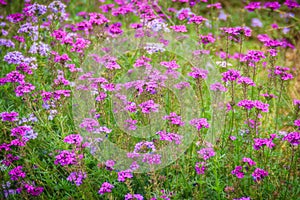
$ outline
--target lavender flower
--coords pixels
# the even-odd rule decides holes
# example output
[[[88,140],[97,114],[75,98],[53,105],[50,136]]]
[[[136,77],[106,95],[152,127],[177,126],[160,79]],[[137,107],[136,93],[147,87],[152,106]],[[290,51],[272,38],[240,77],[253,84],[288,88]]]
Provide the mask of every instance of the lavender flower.
[[[77,134],[73,134],[66,136],[64,140],[64,142],[71,144],[75,144],[76,146],[80,146],[81,143],[83,139],[81,135]]]
[[[139,107],[143,110],[141,110],[143,114],[144,113],[149,114],[151,112],[158,112],[158,110],[159,104],[155,104],[153,100],[149,100],[144,102],[140,104],[139,103]]]
[[[168,120],[171,124],[180,126],[184,126],[185,123],[182,121],[181,116],[177,115],[175,112],[171,112],[170,115],[167,115],[163,117],[163,120]]]
[[[129,193],[125,195],[125,199],[123,200],[143,200],[144,198],[142,195],[138,194],[131,194]]]
[[[24,57],[22,53],[18,51],[14,51],[12,52],[8,52],[4,57],[4,61],[8,63],[9,64],[19,64],[23,61]]]

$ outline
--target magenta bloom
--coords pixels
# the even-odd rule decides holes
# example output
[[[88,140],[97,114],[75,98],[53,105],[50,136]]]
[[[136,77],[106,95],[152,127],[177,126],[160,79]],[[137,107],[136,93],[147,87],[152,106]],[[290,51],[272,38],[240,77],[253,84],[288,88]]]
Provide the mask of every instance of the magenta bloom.
[[[210,126],[208,122],[207,123],[207,119],[203,118],[194,118],[196,119],[192,119],[190,122],[190,126],[191,125],[197,128],[198,131],[202,129],[203,128],[209,128]]]
[[[206,169],[206,163],[204,162],[197,162],[195,166],[196,173],[199,174],[204,174]]]
[[[221,83],[217,82],[215,83],[210,85],[210,90],[214,91],[218,91],[225,92],[227,91],[227,88],[222,85]]]
[[[260,9],[261,7],[261,2],[250,2],[247,6],[243,7],[246,9],[250,12],[252,12],[257,9]]]
[[[247,100],[241,100],[237,105],[237,106],[242,107],[243,107],[248,110],[250,110],[254,107],[258,110],[260,110],[262,112],[268,112],[269,104],[263,103],[257,100],[251,101],[253,100],[249,100],[245,99]]]
[[[42,187],[36,187],[33,185],[32,185],[26,183],[24,184],[24,188],[25,188],[27,193],[33,196],[38,196],[43,192],[44,188]]]
[[[258,168],[256,168],[254,172],[253,171],[252,176],[255,182],[257,182],[264,178],[264,177],[268,176],[268,172],[262,169]]]
[[[298,132],[291,132],[287,134],[282,140],[287,141],[292,145],[294,146],[298,146],[300,142],[300,133]]]
[[[73,165],[77,163],[76,158],[76,154],[74,152],[66,151],[68,150],[64,150],[60,152],[60,154],[55,157],[57,159],[54,162],[55,165],[60,164],[62,166],[69,165]]]
[[[107,182],[104,182],[101,186],[101,187],[98,192],[100,194],[110,193],[114,187],[113,185]]]
[[[215,39],[211,33],[207,34],[209,35],[201,35],[198,37],[202,40],[200,41],[205,45],[210,43],[214,43],[216,39]]]
[[[143,200],[144,198],[142,195],[138,194],[131,194],[129,193],[125,195],[125,200]]]
[[[207,20],[207,19],[201,16],[194,16],[190,18],[188,22],[188,24],[194,23],[197,24],[201,24],[202,22]]]
[[[120,182],[124,182],[126,179],[127,178],[131,179],[133,177],[132,172],[132,170],[128,170],[130,169],[118,172],[118,181]]]
[[[206,70],[194,67],[192,67],[192,72],[188,73],[188,75],[196,79],[206,79],[207,77],[208,71]]]
[[[241,77],[240,71],[232,69],[230,69],[226,72],[222,73],[222,79],[225,83],[227,82],[231,82],[236,80]]]
[[[236,177],[240,179],[244,177],[244,174],[242,170],[243,169],[242,166],[236,166],[236,168],[235,169],[231,171],[231,174],[238,176]]]
[[[239,84],[243,84],[251,86],[256,86],[256,85],[251,78],[247,77],[240,77],[237,82]]]
[[[69,176],[68,175],[67,180],[76,184],[76,186],[80,186],[81,185],[83,181],[87,176],[85,172],[71,172]]]
[[[265,8],[270,8],[272,10],[276,10],[280,8],[281,7],[280,3],[279,3],[275,1],[276,2],[266,2],[264,5]]]
[[[184,126],[185,123],[182,121],[181,116],[177,115],[175,112],[171,112],[170,115],[167,115],[163,117],[163,120],[167,120],[172,124],[180,126]]]
[[[180,144],[183,137],[183,136],[173,133],[169,133],[165,131],[159,131],[155,134],[158,134],[160,136],[160,140],[162,141],[166,141],[173,142],[176,144]]]
[[[213,148],[204,148],[199,151],[196,152],[201,155],[204,160],[207,160],[211,157],[215,156],[215,153]]]
[[[2,119],[2,121],[11,121],[9,122],[17,121],[18,119],[19,114],[16,112],[9,112],[11,113],[7,112],[4,112],[0,113],[0,115]]]
[[[256,165],[256,161],[255,163],[251,158],[246,158],[245,156],[242,160],[244,161],[242,162],[248,163],[249,166],[255,166]]]
[[[139,103],[139,107],[142,109],[142,113],[146,113],[147,114],[151,112],[158,112],[158,110],[159,104],[155,104],[153,100],[149,100],[144,102],[140,104]]]
[[[170,26],[170,28],[174,30],[176,32],[187,32],[186,26],[184,25],[177,25],[173,26]]]
[[[77,134],[72,134],[67,136],[66,136],[64,140],[64,142],[71,144],[74,144],[78,146],[80,145],[83,139],[81,135]]]
[[[31,85],[33,84],[27,83],[22,83],[22,84],[16,87],[15,92],[17,97],[22,96],[26,93],[29,93],[35,89],[35,86]]]
[[[300,119],[298,119],[294,121],[294,125],[298,127],[299,130],[300,128]]]
[[[22,170],[23,168],[23,166],[18,166],[16,167],[11,170],[10,170],[8,174],[10,175],[11,180],[16,181],[20,179],[20,178],[24,178],[26,177],[26,173]]]

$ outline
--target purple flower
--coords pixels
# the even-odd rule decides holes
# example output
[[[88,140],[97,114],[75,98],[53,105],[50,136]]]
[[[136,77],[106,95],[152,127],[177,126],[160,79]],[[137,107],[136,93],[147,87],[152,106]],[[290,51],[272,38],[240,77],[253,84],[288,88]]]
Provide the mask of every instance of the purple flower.
[[[129,169],[127,170],[126,170],[118,172],[118,181],[120,182],[124,182],[126,179],[127,178],[131,179],[133,177],[132,172],[133,171]]]
[[[197,24],[201,24],[202,22],[207,20],[207,19],[201,16],[194,16],[190,18],[188,22],[188,24],[194,23]]]
[[[4,57],[4,61],[8,63],[9,64],[20,64],[24,59],[24,57],[22,53],[17,51],[12,51],[14,52],[8,52]]]
[[[102,195],[102,194],[109,193],[111,192],[114,187],[113,185],[107,182],[104,182],[101,186],[101,187],[98,192],[98,193]]]
[[[213,148],[204,148],[199,151],[196,152],[201,155],[204,160],[208,160],[210,157],[215,156],[215,153]]]
[[[144,154],[143,157],[142,162],[148,163],[150,165],[156,164],[157,165],[161,163],[161,156],[162,155],[158,154],[146,153],[148,154]]]
[[[264,178],[264,177],[268,176],[268,172],[262,169],[258,168],[256,168],[254,172],[253,171],[252,176],[255,182],[257,182]]]
[[[64,150],[62,151],[55,157],[56,159],[54,162],[55,165],[60,164],[62,166],[68,165],[72,165],[77,164],[76,154],[73,152],[71,152],[67,150]]]
[[[268,112],[269,104],[266,104],[261,102],[257,100],[251,101],[253,100],[249,100],[245,99],[247,100],[242,100],[236,105],[240,107],[244,107],[246,109],[250,110],[254,107],[258,110],[262,111],[263,112]]]
[[[252,12],[257,9],[260,9],[261,7],[261,2],[250,2],[247,6],[243,7],[246,9],[250,12]]]
[[[155,104],[153,100],[149,100],[144,102],[140,104],[139,103],[139,107],[142,109],[142,113],[147,113],[147,114],[151,112],[158,112],[158,110],[159,104]]]
[[[36,187],[33,185],[25,183],[24,185],[24,189],[25,188],[27,193],[33,196],[38,196],[43,192],[44,188],[42,187]]]
[[[254,138],[254,143],[253,148],[256,150],[258,150],[265,146],[266,146],[271,149],[276,145],[273,143],[273,139],[275,138],[270,137],[272,138]]]
[[[16,181],[20,179],[18,178],[24,178],[26,177],[26,173],[22,170],[23,168],[23,166],[18,166],[14,168],[11,170],[10,170],[8,174],[10,175],[11,180]]]
[[[123,200],[143,200],[144,198],[142,195],[138,194],[131,194],[129,193],[125,195],[125,199]]]
[[[68,181],[73,182],[77,185],[75,186],[80,186],[85,178],[87,177],[86,173],[84,172],[78,171],[80,172],[71,172],[69,176],[67,178]]]
[[[31,91],[35,90],[35,86],[30,83],[22,83],[22,84],[16,87],[15,92],[17,97],[22,96],[26,93],[30,93]]]
[[[229,81],[231,82],[236,80],[241,77],[240,72],[240,71],[232,69],[230,69],[226,72],[222,73],[222,79],[225,83]]]
[[[197,162],[195,166],[196,173],[199,174],[204,174],[206,169],[206,163],[204,162]]]
[[[80,146],[81,143],[83,139],[81,135],[77,134],[73,134],[66,136],[64,140],[64,142],[71,144],[75,144],[76,146]]]
[[[198,131],[202,129],[203,128],[208,128],[210,127],[209,123],[208,123],[206,118],[194,118],[196,119],[192,119],[190,122],[190,126],[191,125],[197,128]]]
[[[176,32],[187,32],[186,26],[184,25],[177,25],[173,26],[170,26],[170,28],[174,30]]]
[[[299,130],[300,128],[300,119],[298,119],[294,121],[294,125],[298,127]]]
[[[243,169],[242,166],[236,166],[234,170],[231,171],[231,174],[238,176],[236,177],[240,179],[244,177],[244,174],[242,170]]]
[[[19,114],[16,112],[3,112],[1,113],[0,114],[0,115],[2,119],[2,121],[11,121],[9,122],[17,121],[18,119]]]
[[[115,164],[115,161],[113,160],[107,160],[105,163],[106,169],[110,171],[111,171],[115,168],[113,168]]]
[[[207,70],[199,69],[201,68],[192,67],[192,72],[188,73],[188,75],[196,79],[206,79],[207,77],[208,72]]]
[[[272,10],[276,10],[280,8],[281,7],[280,3],[279,3],[275,1],[276,2],[265,2],[264,7],[266,8],[270,8]]]
[[[292,145],[294,146],[298,146],[300,142],[300,133],[298,132],[291,132],[287,134],[282,140],[287,141]]]
[[[263,25],[261,21],[257,18],[252,18],[251,22],[251,26],[254,27],[262,27]]]
[[[156,150],[154,143],[152,142],[144,141],[146,142],[140,142],[136,144],[133,152],[136,153],[146,152],[150,149],[153,151],[151,152],[155,152]]]
[[[87,130],[85,131],[91,132],[95,130],[95,128],[99,126],[99,122],[97,120],[90,118],[85,118],[81,124],[80,123],[80,128],[84,128]]]
[[[300,6],[297,2],[296,0],[287,0],[284,2],[284,6],[285,4],[289,9],[296,8],[300,7]]]
[[[177,115],[175,112],[171,112],[170,115],[167,115],[163,117],[163,120],[168,120],[171,124],[180,126],[184,126],[185,123],[182,121],[181,116]]]
[[[199,35],[200,40],[201,38],[201,43],[203,43],[205,45],[210,43],[214,43],[216,39],[213,37],[212,33],[207,34],[209,35]]]
[[[218,91],[225,92],[227,91],[227,88],[222,85],[221,83],[217,82],[215,83],[210,85],[210,90],[214,91]]]
[[[255,163],[251,158],[246,158],[245,156],[242,160],[244,161],[242,162],[248,163],[249,166],[255,166],[256,165],[256,161]]]
[[[251,78],[247,77],[240,77],[237,82],[239,84],[243,84],[251,86],[256,86],[254,82],[253,82]]]
[[[183,137],[180,135],[173,133],[169,133],[165,131],[159,131],[155,134],[158,134],[160,136],[160,140],[163,141],[175,142],[175,144],[180,144]]]

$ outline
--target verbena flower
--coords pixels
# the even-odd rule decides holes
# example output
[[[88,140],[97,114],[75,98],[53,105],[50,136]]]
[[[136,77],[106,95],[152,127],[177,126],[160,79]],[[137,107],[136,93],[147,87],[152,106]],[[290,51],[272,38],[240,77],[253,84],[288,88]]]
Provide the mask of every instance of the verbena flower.
[[[192,119],[190,122],[190,126],[191,125],[197,128],[198,131],[202,129],[203,128],[209,128],[210,126],[208,122],[207,123],[207,119],[203,118],[194,118],[196,119]]]
[[[176,32],[187,32],[186,26],[184,25],[177,25],[173,26],[170,26],[170,28],[174,30]]]
[[[260,9],[261,7],[261,2],[250,2],[247,6],[243,7],[250,12],[252,12],[257,9]]]
[[[206,163],[204,162],[197,162],[195,166],[196,173],[199,174],[204,174],[206,169]]]
[[[249,166],[255,166],[256,165],[256,161],[255,163],[251,158],[247,158],[245,156],[242,160],[243,162],[248,163]]]
[[[109,193],[110,193],[114,187],[113,185],[107,182],[104,182],[101,186],[98,192],[98,193],[104,195],[102,194]]]
[[[125,195],[125,199],[123,200],[142,200],[145,198],[140,194],[131,194],[129,193]]]
[[[198,151],[196,152],[201,155],[201,157],[205,160],[207,160],[211,157],[215,156],[215,152],[213,148],[204,148]]]
[[[225,83],[227,82],[231,82],[235,81],[239,78],[241,77],[240,71],[232,69],[230,69],[226,72],[223,72],[222,75],[222,79]]]
[[[241,166],[236,166],[234,170],[231,171],[231,174],[236,175],[236,177],[240,179],[244,177],[244,174],[242,170],[243,170],[243,167]]]
[[[192,67],[192,71],[188,73],[188,75],[196,79],[206,79],[207,77],[208,71],[206,70],[195,67]]]
[[[170,115],[167,115],[163,117],[163,120],[168,120],[171,124],[180,126],[184,126],[185,123],[182,121],[181,116],[177,115],[175,112],[171,112]]]
[[[66,150],[64,150],[60,152],[55,158],[56,158],[54,162],[55,165],[60,164],[62,166],[69,165],[73,165],[77,164],[77,160],[76,156],[77,157],[76,153]]]
[[[76,184],[76,186],[80,186],[85,178],[87,177],[86,173],[84,172],[78,171],[80,172],[71,172],[69,176],[68,175],[67,180],[71,182]]]
[[[256,168],[252,174],[252,176],[255,182],[257,182],[261,180],[265,177],[268,176],[268,172],[262,169],[258,168]]]
[[[120,182],[124,182],[127,178],[130,179],[133,177],[132,172],[132,170],[128,170],[130,169],[118,172],[118,181]]]
[[[80,146],[81,143],[83,139],[81,135],[77,134],[73,134],[66,136],[64,140],[64,142],[71,144],[75,144],[76,146]]]
[[[148,113],[152,112],[158,112],[159,104],[155,104],[153,100],[149,100],[144,102],[140,104],[139,105],[139,106],[142,110],[141,109],[142,113],[150,114]]]
[[[25,178],[26,176],[26,174],[23,170],[23,166],[18,166],[16,167],[11,170],[10,170],[8,174],[9,174],[11,180],[16,181],[21,179],[19,178]]]
[[[156,134],[160,136],[160,140],[162,141],[166,141],[173,142],[176,144],[180,144],[183,137],[183,136],[173,133],[171,133],[164,131],[158,131]]]
[[[19,113],[15,112],[3,112],[1,113],[0,114],[0,115],[2,119],[2,121],[11,121],[9,122],[17,121],[18,119]]]
[[[282,140],[287,141],[292,145],[294,146],[298,146],[300,142],[300,133],[298,132],[291,132],[287,134]]]

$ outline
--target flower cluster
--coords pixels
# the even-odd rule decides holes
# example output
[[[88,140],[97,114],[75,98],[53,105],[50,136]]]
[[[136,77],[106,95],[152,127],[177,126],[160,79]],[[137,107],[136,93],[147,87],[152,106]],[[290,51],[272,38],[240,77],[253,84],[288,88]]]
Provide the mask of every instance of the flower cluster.
[[[191,125],[197,128],[198,132],[199,131],[203,128],[209,128],[210,126],[208,122],[207,123],[207,119],[203,118],[195,118],[197,119],[193,119],[190,121],[190,125]]]

